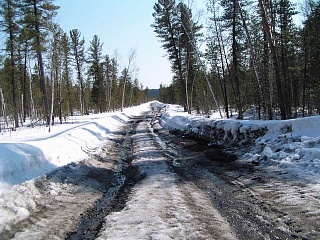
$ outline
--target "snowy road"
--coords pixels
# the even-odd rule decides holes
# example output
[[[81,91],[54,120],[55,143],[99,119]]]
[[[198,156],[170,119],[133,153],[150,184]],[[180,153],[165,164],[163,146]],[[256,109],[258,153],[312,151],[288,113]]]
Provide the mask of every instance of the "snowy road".
[[[160,126],[153,112],[147,112],[141,116],[132,117],[121,131],[113,133],[102,152],[77,164],[73,163],[55,170],[46,176],[29,183],[7,195],[4,201],[13,202],[18,198],[29,194],[33,199],[33,205],[28,207],[31,215],[25,219],[8,224],[1,230],[0,239],[320,239],[319,194],[313,191],[312,187],[302,182],[285,181],[281,178],[257,169],[253,165],[238,163],[232,155],[227,155],[216,146],[208,147],[206,142],[173,135]],[[17,196],[18,191],[22,196]]]
[[[140,175],[146,176],[131,189],[130,197],[124,209],[118,212],[114,212],[106,217],[104,225],[98,239],[236,239],[228,223],[213,206],[209,196],[198,188],[191,182],[184,181],[170,166],[169,162],[171,159],[165,156],[156,141],[154,136],[149,129],[150,124],[146,121],[141,121],[136,128],[136,133],[132,136],[133,146],[133,158],[132,165],[138,169]]]

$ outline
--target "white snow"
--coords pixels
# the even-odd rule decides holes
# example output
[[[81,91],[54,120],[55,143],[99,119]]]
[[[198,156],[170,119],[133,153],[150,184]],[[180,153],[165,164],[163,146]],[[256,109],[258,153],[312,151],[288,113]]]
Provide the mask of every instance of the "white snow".
[[[232,143],[239,148],[243,147],[248,152],[239,151],[239,155],[240,161],[254,161],[259,162],[259,166],[266,169],[270,168],[270,171],[280,171],[290,178],[295,178],[312,183],[316,183],[318,191],[320,188],[320,116],[316,116],[289,120],[274,120],[270,121],[226,119],[216,118],[217,114],[209,118],[181,113],[182,109],[176,106],[166,105],[166,112],[162,117],[161,122],[167,129],[177,129],[189,133],[198,134],[217,141],[219,143],[227,145]],[[223,139],[218,139],[214,132],[210,132],[207,127],[211,127],[223,134]],[[267,130],[259,136],[252,136],[256,130],[262,132],[265,128]],[[253,140],[248,149],[247,140]]]
[[[106,217],[104,226],[101,230],[98,239],[205,239],[212,239],[209,229],[215,232],[215,239],[236,239],[229,224],[212,205],[210,198],[193,184],[179,180],[179,176],[166,163],[169,159],[161,154],[157,146],[157,139],[146,133],[146,129],[151,130],[146,122],[138,123],[137,129],[137,133],[132,136],[133,142],[133,150],[135,157],[131,165],[138,167],[140,174],[147,177],[133,187],[125,208],[119,212],[113,212]],[[201,225],[201,222],[197,217],[200,215],[207,226]],[[190,207],[191,201],[194,206]]]
[[[0,207],[1,211],[0,220],[0,226],[4,226],[3,222],[11,221],[17,222],[28,217],[30,211],[34,211],[35,205],[34,200],[39,194],[32,180],[58,167],[87,158],[92,153],[96,152],[113,133],[119,130],[129,118],[129,116],[138,115],[148,109],[150,103],[127,109],[123,112],[108,113],[73,117],[62,124],[53,125],[50,134],[45,126],[37,126],[33,128],[23,127],[13,132],[2,132],[0,136]],[[166,109],[161,119],[161,124],[169,129],[176,129],[213,138],[212,129],[218,130],[222,137],[216,141],[223,144],[235,144],[240,150],[242,145],[251,139],[251,143],[244,146],[247,152],[239,151],[239,161],[258,162],[260,167],[275,172],[282,172],[284,177],[293,178],[297,180],[306,181],[313,185],[314,191],[320,191],[320,116],[282,121],[262,121],[209,118],[184,113],[182,108],[176,105],[167,105],[157,102],[152,102]],[[157,194],[151,190],[156,189],[154,175],[150,180],[150,192],[144,194]],[[128,219],[135,208],[133,199],[128,204]],[[141,219],[148,217],[149,211],[147,207],[141,214]],[[115,213],[109,217],[109,224],[112,225],[112,220],[117,220],[117,214]],[[257,137],[252,136],[254,131],[267,130]],[[168,182],[172,181],[173,176],[165,176]],[[141,193],[138,186],[134,196]],[[166,223],[160,223],[160,227],[166,228]],[[53,188],[51,194],[57,194]],[[161,235],[155,235],[155,238],[161,238]],[[157,202],[149,203],[156,206]],[[139,161],[143,164],[142,156]],[[11,215],[15,218],[10,220]]]
[[[27,127],[22,127],[13,132],[3,132],[0,136],[0,193],[10,190],[14,185],[19,184],[48,172],[57,167],[65,165],[72,162],[77,162],[88,157],[90,153],[97,151],[112,134],[112,132],[116,131],[128,120],[128,116],[133,115],[145,110],[150,104],[145,104],[138,107],[126,109],[123,113],[119,112],[112,113],[96,114],[85,116],[70,117],[67,122],[61,124],[57,123],[51,127],[50,134],[47,127],[41,126],[37,126],[33,128]]]

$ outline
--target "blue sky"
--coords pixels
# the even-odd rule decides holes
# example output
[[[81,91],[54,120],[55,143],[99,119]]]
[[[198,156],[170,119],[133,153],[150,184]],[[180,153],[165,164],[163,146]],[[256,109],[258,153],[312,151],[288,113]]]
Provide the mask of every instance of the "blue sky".
[[[161,44],[150,26],[153,22],[153,6],[156,0],[144,0],[140,1],[134,0],[57,0],[53,3],[60,7],[56,19],[57,22],[66,33],[73,29],[79,29],[86,42],[86,47],[88,47],[94,35],[98,35],[103,45],[104,54],[114,55],[116,49],[119,56],[121,70],[127,65],[129,49],[135,48],[137,52],[135,64],[138,69],[138,81],[150,89],[155,88],[159,88],[160,83],[169,85],[172,77],[170,65],[165,56],[166,52],[161,48]]]

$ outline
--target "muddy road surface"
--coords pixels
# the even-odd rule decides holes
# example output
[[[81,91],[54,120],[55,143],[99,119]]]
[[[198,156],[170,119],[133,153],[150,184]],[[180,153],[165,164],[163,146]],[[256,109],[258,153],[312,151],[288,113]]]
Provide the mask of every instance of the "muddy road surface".
[[[28,218],[5,227],[0,235],[0,239],[320,239],[319,226],[319,214],[312,214],[320,208],[319,204],[320,200],[317,194],[304,194],[312,191],[311,187],[301,182],[286,182],[281,177],[256,169],[253,164],[240,164],[232,154],[227,154],[223,147],[210,145],[204,141],[170,133],[161,127],[157,118],[161,113],[156,109],[151,109],[142,116],[134,116],[121,131],[113,133],[113,137],[108,140],[103,150],[78,164],[70,164],[36,180],[34,185],[29,186],[36,193],[34,210]]]

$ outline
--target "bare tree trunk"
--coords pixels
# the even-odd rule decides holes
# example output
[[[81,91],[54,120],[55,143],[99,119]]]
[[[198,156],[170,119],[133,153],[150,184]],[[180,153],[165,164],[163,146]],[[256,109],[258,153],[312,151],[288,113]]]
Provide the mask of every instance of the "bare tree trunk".
[[[30,118],[31,126],[33,129],[34,125],[33,124],[35,113],[34,103],[32,89],[32,82],[30,79],[29,83],[30,99],[30,108],[31,112],[30,113]],[[32,74],[30,64],[30,60],[29,62],[29,66],[30,76],[32,76]]]
[[[222,90],[225,107],[225,110],[227,118],[229,118],[229,105],[227,89],[227,82],[225,71],[224,61],[222,49],[222,42],[221,44],[222,38],[221,39],[220,36],[218,27],[216,17],[216,13],[214,9],[214,22],[215,26],[216,36],[218,40],[219,53],[220,55],[221,63],[223,78],[223,86]]]
[[[131,71],[131,67],[134,60],[136,56],[136,51],[135,49],[131,49],[129,53],[128,60],[128,64],[127,68],[125,72],[124,80],[124,84],[122,93],[121,110],[122,112],[124,108],[125,96],[126,84],[129,72],[130,69]]]
[[[271,52],[272,62],[273,62],[276,80],[277,89],[279,105],[281,113],[281,118],[284,119],[282,120],[287,119],[287,115],[286,106],[284,102],[285,100],[284,96],[284,92],[281,79],[279,63],[277,55],[276,47],[274,44],[274,42],[270,29],[266,12],[264,4],[264,0],[259,0],[259,6],[260,6],[262,22],[264,31],[266,35],[267,39],[269,43],[269,47]]]
[[[188,85],[189,75],[189,57],[187,52],[186,61],[186,66],[185,81],[185,91],[186,97],[187,111],[190,115],[191,113],[191,111],[189,101]]]
[[[25,47],[24,63],[23,78],[23,110],[23,122],[27,121],[26,120],[27,110],[27,96],[26,98],[27,90],[27,59],[28,47],[28,43],[26,40]]]
[[[55,83],[53,82],[55,82],[53,77],[51,75],[51,105],[50,109],[49,124],[48,122],[49,126],[48,125],[49,129],[48,131],[50,132],[51,130],[51,126],[53,122],[52,123],[53,116],[54,100],[54,93],[55,89],[54,87]]]
[[[262,91],[262,87],[258,70],[258,64],[256,61],[256,53],[252,43],[250,35],[246,22],[246,18],[245,18],[243,10],[239,1],[237,1],[239,8],[240,15],[242,20],[244,30],[245,30],[247,40],[249,45],[252,63],[256,79],[258,88],[259,97],[261,100],[264,110],[266,110],[265,100],[264,95]],[[259,120],[260,118],[260,113],[259,115]]]
[[[307,58],[308,54],[307,53],[306,38],[305,33],[303,33],[304,37],[304,62],[303,79],[303,87],[302,104],[302,116],[305,117],[306,100],[306,96],[307,82]]]
[[[40,79],[40,86],[42,94],[42,98],[44,107],[44,113],[46,121],[47,126],[48,125],[50,120],[47,95],[45,79],[44,65],[43,60],[41,48],[41,44],[40,35],[41,35],[39,23],[39,16],[37,4],[37,1],[33,0],[33,7],[35,19],[34,23],[35,25],[35,30],[36,34],[35,35],[36,49],[39,67]]]
[[[233,7],[232,28],[232,64],[233,62],[232,69],[232,79],[235,84],[236,88],[235,96],[237,100],[238,115],[238,119],[243,119],[243,106],[240,87],[239,71],[238,54],[239,54],[237,46],[236,19],[237,21],[236,17],[238,10],[237,0],[233,0]]]
[[[11,2],[10,1],[6,1],[7,7],[6,11],[7,13],[8,35],[9,33],[9,47],[8,45],[10,52],[10,70],[11,90],[12,98],[13,110],[13,114],[14,122],[13,129],[20,126],[19,125],[19,116],[17,106],[17,89],[15,77],[16,73],[15,72],[16,68],[15,55],[14,53],[15,49],[14,43],[15,45],[14,25],[13,26],[14,16],[14,10]]]
[[[6,105],[2,89],[1,85],[0,88],[0,93],[1,105],[2,115],[4,119],[4,121],[8,127],[7,115],[6,110]],[[2,130],[1,124],[0,123],[0,133]]]

